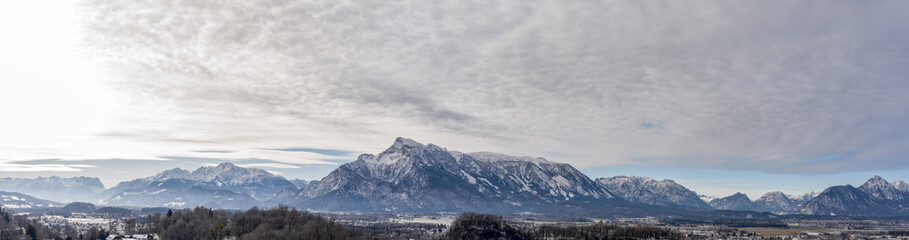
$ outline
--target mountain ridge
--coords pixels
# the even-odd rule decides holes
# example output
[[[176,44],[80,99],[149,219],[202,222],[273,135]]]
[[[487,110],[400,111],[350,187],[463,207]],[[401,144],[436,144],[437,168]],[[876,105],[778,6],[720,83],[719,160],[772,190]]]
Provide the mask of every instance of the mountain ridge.
[[[182,169],[176,168],[163,171],[153,176],[121,182],[104,193],[109,194],[101,203],[112,205],[129,205],[178,207],[204,205],[228,208],[246,208],[258,205],[262,202],[272,198],[286,188],[296,189],[296,185],[280,176],[273,175],[264,170],[255,168],[243,168],[228,162],[224,162],[215,166],[203,166],[191,172]]]
[[[376,155],[363,154],[355,161],[343,165],[319,181],[312,181],[302,190],[294,194],[278,194],[286,199],[274,199],[273,203],[288,203],[292,205],[322,210],[365,211],[496,211],[508,209],[541,210],[544,206],[575,200],[581,201],[614,199],[621,201],[570,165],[541,159],[503,155],[485,152],[475,153],[465,153],[450,151],[433,144],[422,144],[413,140],[399,137],[388,149]]]
[[[66,178],[55,176],[50,177],[22,178],[0,177],[0,191],[16,192],[25,194],[39,198],[60,202],[81,201],[89,201],[93,199],[95,194],[105,190],[103,183],[96,177],[70,177]]]
[[[672,180],[664,180],[658,181],[648,177],[628,176],[614,176],[616,177],[598,178],[595,181],[608,190],[619,195],[626,200],[647,204],[656,205],[671,206],[675,205],[703,209],[711,209],[709,205],[698,197],[696,193],[681,185]]]
[[[826,189],[816,197],[801,206],[798,210],[801,214],[818,215],[846,215],[869,216],[902,216],[909,215],[909,209],[905,208],[909,203],[909,191],[903,191],[879,176],[874,176],[863,184],[857,188],[850,185],[844,185],[834,186]]]

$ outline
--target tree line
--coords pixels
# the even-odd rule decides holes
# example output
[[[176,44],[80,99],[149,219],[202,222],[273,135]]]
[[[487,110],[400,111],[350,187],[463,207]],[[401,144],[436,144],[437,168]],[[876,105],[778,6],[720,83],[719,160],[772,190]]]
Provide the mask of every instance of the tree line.
[[[144,220],[137,223],[137,227],[148,232],[157,233],[161,239],[222,239],[233,238],[242,240],[249,239],[301,239],[324,240],[357,239],[372,239],[368,235],[338,223],[331,218],[327,219],[308,212],[302,212],[295,209],[282,206],[276,208],[261,210],[255,207],[245,212],[231,212],[200,207],[185,210],[169,211],[165,214],[148,215]]]
[[[207,240],[230,239],[301,239],[324,240],[359,239],[398,239],[403,237],[419,239],[459,240],[482,239],[520,240],[527,239],[684,239],[683,235],[663,228],[642,226],[622,226],[600,223],[583,226],[533,226],[515,225],[506,221],[503,217],[489,214],[465,213],[453,221],[447,231],[443,233],[444,226],[435,224],[407,224],[399,226],[393,225],[374,224],[354,228],[339,223],[332,217],[327,218],[304,211],[283,206],[264,210],[254,208],[240,212],[235,212],[199,207],[154,214],[126,220],[124,226],[125,233],[153,233],[158,235],[160,239],[190,239]],[[23,215],[15,215],[4,209],[0,209],[0,240],[15,239],[59,239],[63,240],[82,239],[104,239],[111,234],[100,228],[92,228],[80,233],[72,229],[51,229]]]
[[[474,213],[465,213],[455,220],[443,239],[456,240],[491,239],[508,240],[541,239],[583,239],[587,240],[600,239],[685,239],[684,235],[670,230],[657,227],[641,226],[620,226],[601,222],[585,226],[557,226],[549,225],[530,227],[516,227],[511,225],[500,216]]]

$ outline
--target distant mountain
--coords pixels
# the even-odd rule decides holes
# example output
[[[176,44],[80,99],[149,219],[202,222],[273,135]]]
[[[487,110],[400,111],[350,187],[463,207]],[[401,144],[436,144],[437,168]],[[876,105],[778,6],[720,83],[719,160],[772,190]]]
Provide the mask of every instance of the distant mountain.
[[[215,186],[207,185],[199,186],[198,183],[191,180],[180,178],[152,182],[144,189],[127,190],[118,194],[103,202],[108,205],[119,206],[151,206],[177,208],[181,208],[199,206],[230,209],[243,209],[255,206],[260,202],[247,194],[238,193],[223,189],[213,190]]]
[[[800,206],[809,201],[820,194],[821,193],[813,192],[815,191],[811,191],[806,193],[795,195],[787,196],[797,205],[795,206]]]
[[[776,214],[786,214],[791,213],[797,209],[798,203],[782,192],[778,191],[769,192],[753,202],[753,209],[756,211],[768,212]]]
[[[34,208],[59,207],[63,205],[63,204],[47,200],[41,199],[28,195],[16,192],[10,192],[0,191],[0,207],[13,209]]]
[[[903,181],[895,181],[891,183],[896,189],[897,189],[904,192],[909,192],[909,184]]]
[[[397,138],[390,148],[377,155],[366,154],[359,156],[358,160],[342,165],[320,181],[312,181],[301,191],[284,191],[269,202],[319,210],[386,212],[450,212],[473,211],[500,213],[558,211],[553,206],[574,203],[580,204],[595,202],[607,205],[611,202],[623,202],[573,167],[567,164],[551,162],[541,158],[520,157],[484,152],[467,154],[448,150],[432,144],[425,145],[409,139]]]
[[[749,211],[755,211],[758,209],[747,196],[747,195],[739,192],[730,196],[725,197],[712,200],[708,204],[716,209],[721,210]]]
[[[765,194],[752,202],[745,194],[739,193],[723,198],[715,198],[708,202],[710,205],[719,210],[749,211],[762,212],[767,212],[775,214],[790,214],[797,213],[799,206],[817,194],[813,192],[793,196],[787,195],[779,191],[773,191]]]
[[[223,163],[213,167],[202,167],[192,172],[177,168],[164,171],[154,176],[123,182],[105,191],[106,199],[102,202],[109,205],[175,207],[188,207],[201,205],[220,208],[246,208],[257,205],[259,201],[270,199],[277,193],[286,188],[297,189],[294,184],[280,176],[276,176],[261,169],[249,168],[242,168],[230,163]]]
[[[909,206],[909,192],[901,190],[879,176],[874,176],[858,188],[856,188],[850,185],[830,187],[808,202],[803,205],[799,210],[802,214],[826,215],[849,215],[872,216],[902,216],[909,215],[909,209],[903,206]]]
[[[0,191],[18,192],[45,199],[61,202],[84,201],[90,201],[94,199],[95,194],[105,189],[99,178],[89,177],[80,177],[64,178],[53,176],[51,177],[25,178],[0,178]]]
[[[192,172],[191,179],[219,186],[211,189],[221,189],[228,190],[240,193],[246,193],[260,201],[270,199],[277,193],[286,188],[297,188],[293,183],[280,176],[274,175],[264,170],[255,168],[242,168],[230,163],[223,163],[213,167],[202,167]]]
[[[294,180],[289,180],[299,189],[304,189],[307,185],[309,182],[310,181],[299,179],[292,179]]]
[[[654,205],[673,206],[673,205],[703,209],[711,209],[709,205],[698,197],[696,193],[671,180],[666,180],[658,181],[647,177],[627,176],[619,176],[607,178],[599,178],[595,181],[609,191],[628,201]]]

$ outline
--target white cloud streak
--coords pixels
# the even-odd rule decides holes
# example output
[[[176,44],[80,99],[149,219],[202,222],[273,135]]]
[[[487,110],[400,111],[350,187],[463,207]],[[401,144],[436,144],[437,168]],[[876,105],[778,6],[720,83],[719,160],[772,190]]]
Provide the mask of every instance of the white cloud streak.
[[[78,172],[83,170],[80,168],[92,168],[97,167],[93,165],[75,164],[68,165],[66,164],[30,164],[8,163],[0,163],[0,172],[35,172],[39,173],[52,172]]]

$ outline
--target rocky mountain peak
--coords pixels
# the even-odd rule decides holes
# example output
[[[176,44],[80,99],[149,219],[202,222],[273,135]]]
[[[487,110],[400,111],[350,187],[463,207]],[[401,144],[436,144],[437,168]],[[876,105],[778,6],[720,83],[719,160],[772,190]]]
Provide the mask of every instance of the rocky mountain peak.
[[[875,175],[875,176],[866,181],[863,185],[860,186],[860,188],[875,188],[888,187],[892,187],[892,185],[887,181],[883,178],[877,175]]]
[[[191,178],[191,172],[188,171],[183,169],[178,168],[174,168],[172,169],[163,171],[157,174],[153,177],[153,180],[159,180],[157,181],[168,179],[183,178],[187,179]]]
[[[228,162],[224,162],[217,165],[216,168],[222,170],[234,170],[239,169],[239,167],[232,163]]]
[[[217,178],[229,181],[236,178],[250,178],[262,176],[266,176],[269,177],[274,175],[261,169],[253,168],[243,168],[229,162],[225,162],[213,167],[201,167],[191,173],[192,177],[198,180],[209,181]]]
[[[408,138],[401,137],[397,137],[394,142],[392,146],[389,149],[413,148],[420,148],[424,147],[424,145],[418,142]]]
[[[756,206],[753,203],[747,196],[747,195],[740,192],[735,193],[735,194],[722,198],[715,199],[709,202],[711,206],[717,209],[724,210],[730,210],[751,211],[755,210]]]
[[[740,192],[736,192],[736,193],[728,197],[728,198],[735,199],[746,199],[750,201],[749,197],[745,194]]]
[[[757,200],[755,201],[786,201],[786,202],[790,201],[789,197],[787,195],[780,191],[770,191],[772,192],[768,192],[762,196]]]
[[[879,176],[874,176],[863,184],[858,189],[874,197],[874,198],[892,200],[902,200],[904,193],[896,188],[883,178]]]

